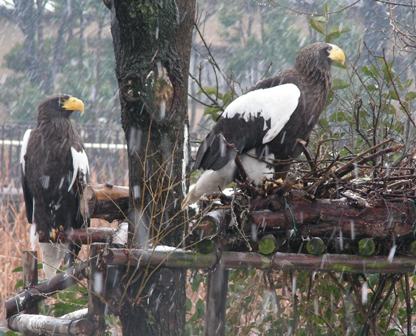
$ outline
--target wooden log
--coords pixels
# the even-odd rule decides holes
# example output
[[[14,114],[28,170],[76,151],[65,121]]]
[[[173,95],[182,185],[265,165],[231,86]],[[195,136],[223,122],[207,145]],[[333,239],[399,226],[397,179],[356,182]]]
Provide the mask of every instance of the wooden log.
[[[375,254],[376,250],[376,245],[374,239],[370,238],[362,238],[358,243],[358,251],[361,256],[371,256]]]
[[[8,327],[12,330],[24,333],[30,333],[38,335],[52,335],[56,336],[79,335],[92,335],[94,328],[92,324],[86,319],[75,320],[58,318],[40,315],[25,314],[13,315],[8,320]]]
[[[258,249],[261,254],[265,255],[269,255],[273,253],[277,250],[278,246],[278,244],[276,238],[271,234],[267,234],[260,239],[258,245]]]
[[[331,271],[347,273],[414,273],[416,266],[416,258],[404,257],[399,257],[395,258],[390,262],[386,256],[363,257],[352,255],[325,254],[321,256],[316,256],[300,254],[294,254],[276,253],[272,258],[272,263],[271,268],[287,271],[292,270],[299,270],[315,272],[316,271]]]
[[[105,293],[105,289],[106,269],[105,264],[101,263],[100,256],[107,244],[95,243],[90,246],[90,275],[88,281],[89,294],[88,307],[88,318],[96,327],[93,334],[96,336],[104,335],[105,331],[105,321],[104,317],[106,305],[104,301]]]
[[[76,320],[80,319],[87,318],[88,314],[88,308],[84,308],[82,309],[68,313],[59,317],[62,319],[67,319]]]
[[[213,271],[209,272],[208,277],[205,323],[205,327],[204,336],[223,336],[225,333],[225,322],[226,300],[228,288],[228,272],[221,260],[220,261]]]
[[[361,209],[351,206],[346,199],[339,199],[335,200],[323,199],[314,201],[306,199],[302,194],[298,195],[292,192],[292,196],[288,198],[287,202],[290,210],[280,207],[277,203],[274,207],[274,211],[266,210],[258,210],[250,212],[250,217],[253,223],[263,228],[285,231],[290,230],[296,225],[302,235],[321,236],[327,235],[330,236],[334,229],[337,228],[342,231],[343,236],[348,238],[363,237],[384,237],[393,235],[402,236],[409,234],[413,232],[413,224],[416,219],[416,214],[413,203],[409,202],[384,202],[371,207]],[[268,201],[278,203],[278,199],[272,199]],[[259,201],[263,204],[263,200]]]
[[[201,218],[192,229],[192,234],[197,236],[199,239],[208,238],[213,238],[225,229],[229,221],[229,211],[226,209],[216,209],[209,212]]]
[[[81,212],[85,218],[97,218],[104,219],[110,222],[114,220],[124,220],[127,218],[127,214],[129,203],[129,188],[124,186],[114,186],[110,184],[100,184],[96,185],[89,185],[84,191],[80,203]]]
[[[325,251],[326,250],[326,246],[322,239],[318,237],[314,237],[307,241],[306,245],[306,249],[308,253],[317,256],[322,255]]]
[[[208,269],[214,267],[218,261],[218,257],[215,253],[205,254],[194,252],[180,250],[168,251],[157,251],[137,249],[115,249],[111,248],[106,250],[103,255],[103,261],[109,265],[125,265],[130,264],[135,266],[140,265],[145,266],[149,265],[176,268],[203,269]],[[226,268],[244,268],[248,266],[262,269],[270,267],[270,259],[257,253],[247,252],[243,253],[239,252],[223,252],[222,256],[226,255]]]
[[[215,251],[216,247],[216,243],[213,238],[217,237],[224,232],[228,225],[230,218],[230,213],[228,209],[216,209],[209,212],[193,225],[191,232],[189,236],[186,241],[186,245],[192,246],[194,250],[204,254],[210,253]]]
[[[68,270],[66,273],[60,273],[49,280],[27,289],[7,300],[6,300],[5,304],[6,316],[7,318],[31,307],[40,301],[60,290],[70,287],[76,282],[85,278],[85,271],[88,266],[88,262],[83,262]]]
[[[23,251],[22,257],[23,273],[23,282],[24,288],[30,288],[37,285],[38,283],[37,252],[35,251]],[[26,313],[31,314],[38,314],[39,312],[37,303],[26,309]]]
[[[294,270],[317,271],[333,271],[359,273],[411,273],[415,271],[416,265],[416,257],[396,257],[390,262],[386,256],[362,257],[353,255],[327,254],[320,256],[314,256],[305,254],[285,253],[276,253],[271,257],[266,257],[258,253],[246,252],[222,252],[221,259],[225,268],[230,269],[246,268],[248,267],[272,270]],[[178,250],[166,252],[135,249],[107,249],[103,256],[103,261],[110,265],[122,265],[145,266],[149,265],[176,268],[203,269],[208,269],[214,267],[218,262],[218,256],[212,253],[203,255],[198,253]]]
[[[70,231],[64,232],[60,232],[57,240],[63,243],[68,242],[72,242],[76,244],[106,243],[111,242],[113,237],[118,230],[111,228],[99,227],[101,228],[94,227],[83,229],[74,229]]]

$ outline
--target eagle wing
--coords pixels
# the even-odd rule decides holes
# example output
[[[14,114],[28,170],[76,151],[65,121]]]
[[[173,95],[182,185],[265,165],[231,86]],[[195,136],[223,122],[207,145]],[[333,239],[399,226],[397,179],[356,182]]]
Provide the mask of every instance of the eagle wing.
[[[33,218],[33,196],[30,190],[25,173],[25,166],[26,160],[25,155],[26,157],[27,148],[31,132],[31,129],[27,129],[23,137],[20,155],[21,178],[22,187],[26,210],[26,214],[28,222],[32,224]]]
[[[69,192],[73,186],[78,176],[81,180],[84,185],[87,183],[87,177],[89,173],[89,164],[87,156],[83,148],[79,150],[73,147],[71,147],[72,162],[73,166],[72,178],[69,186],[68,191]]]
[[[271,87],[257,89],[249,92],[239,97],[228,106],[214,128],[208,135],[198,150],[194,167],[196,169],[200,168],[217,170],[222,168],[239,153],[242,153],[256,147],[266,144],[274,139],[284,127],[299,104],[300,90],[295,84],[284,84]]]

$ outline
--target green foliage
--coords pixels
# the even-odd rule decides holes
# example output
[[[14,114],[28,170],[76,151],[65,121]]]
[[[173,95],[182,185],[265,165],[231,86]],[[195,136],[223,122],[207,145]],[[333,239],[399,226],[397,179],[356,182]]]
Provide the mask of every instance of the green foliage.
[[[52,314],[57,317],[86,307],[88,303],[88,289],[80,284],[76,285],[59,292],[56,296],[56,301],[52,304],[51,309]]]
[[[204,111],[204,114],[209,117],[213,120],[216,121],[225,109],[236,97],[236,93],[232,90],[227,91],[224,93],[219,92],[217,88],[211,87],[204,87],[203,90],[200,90],[200,94],[203,91],[207,95],[212,96],[212,99],[216,101],[216,105],[207,106]]]
[[[206,285],[205,281],[206,275],[201,271],[197,271],[189,274],[190,285],[187,289],[186,309],[186,313],[187,319],[185,333],[186,336],[201,335],[203,334],[204,327],[205,301],[200,293]]]

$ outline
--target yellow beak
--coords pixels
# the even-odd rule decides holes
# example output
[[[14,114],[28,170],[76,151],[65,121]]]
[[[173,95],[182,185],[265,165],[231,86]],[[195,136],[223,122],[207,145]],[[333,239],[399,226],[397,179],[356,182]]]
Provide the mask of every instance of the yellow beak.
[[[329,44],[331,47],[331,49],[329,53],[329,57],[332,61],[340,64],[343,65],[345,64],[345,60],[346,58],[343,50],[337,46],[333,44]]]
[[[79,99],[74,97],[70,97],[62,105],[64,109],[71,111],[78,111],[82,114],[84,111],[84,105],[83,101]]]

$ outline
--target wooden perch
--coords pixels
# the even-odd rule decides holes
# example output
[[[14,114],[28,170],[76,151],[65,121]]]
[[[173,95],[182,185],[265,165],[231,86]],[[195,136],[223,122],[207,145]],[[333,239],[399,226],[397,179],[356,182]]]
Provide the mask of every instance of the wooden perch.
[[[20,314],[10,317],[8,320],[8,325],[10,329],[23,333],[27,333],[39,335],[55,335],[59,336],[76,335],[92,335],[94,328],[93,324],[86,319],[73,320],[69,319],[58,318],[40,315],[24,314]]]
[[[413,273],[416,266],[416,257],[398,257],[391,260],[384,256],[370,257],[365,258],[351,255],[325,254],[321,256],[314,256],[305,254],[283,253],[276,253],[271,257],[266,257],[258,253],[246,252],[223,252],[221,255],[221,263],[228,269],[234,269],[251,267],[255,268],[271,270],[292,270],[315,271],[333,271],[359,273]],[[178,250],[172,251],[158,251],[134,249],[107,249],[103,255],[103,261],[109,265],[130,265],[134,266],[141,265],[145,266],[150,265],[177,268],[202,269],[210,269],[216,266],[219,261],[217,254],[213,253],[204,255],[198,253]]]
[[[114,220],[123,220],[127,218],[127,213],[129,205],[129,188],[124,186],[115,186],[108,184],[99,184],[97,185],[89,185],[84,191],[81,201],[81,212],[84,217],[105,219],[110,222]]]
[[[112,239],[117,230],[112,228],[104,228],[106,227],[101,228],[93,227],[94,228],[80,229],[76,229],[69,231],[64,232],[60,232],[57,240],[63,243],[66,242],[73,242],[76,244],[88,244],[101,242],[103,243],[107,242],[111,242]]]
[[[272,206],[275,210],[257,210],[250,213],[251,221],[262,229],[266,228],[285,231],[290,230],[296,225],[302,235],[316,236],[331,235],[334,230],[341,231],[345,237],[357,236],[376,237],[403,236],[413,232],[413,224],[416,220],[416,211],[413,202],[386,202],[364,208],[358,208],[351,205],[347,199],[323,199],[312,201],[293,192],[291,197],[287,199],[288,209],[282,206],[281,199],[273,198],[266,200],[258,200],[257,204],[253,201],[252,205],[258,209],[267,204]]]
[[[59,273],[48,281],[43,282],[38,285],[28,288],[11,298],[5,301],[6,316],[7,318],[34,306],[38,302],[53,294],[57,291],[70,287],[77,281],[79,281],[85,278],[85,271],[88,266],[88,262],[82,262],[69,270],[65,273]]]

